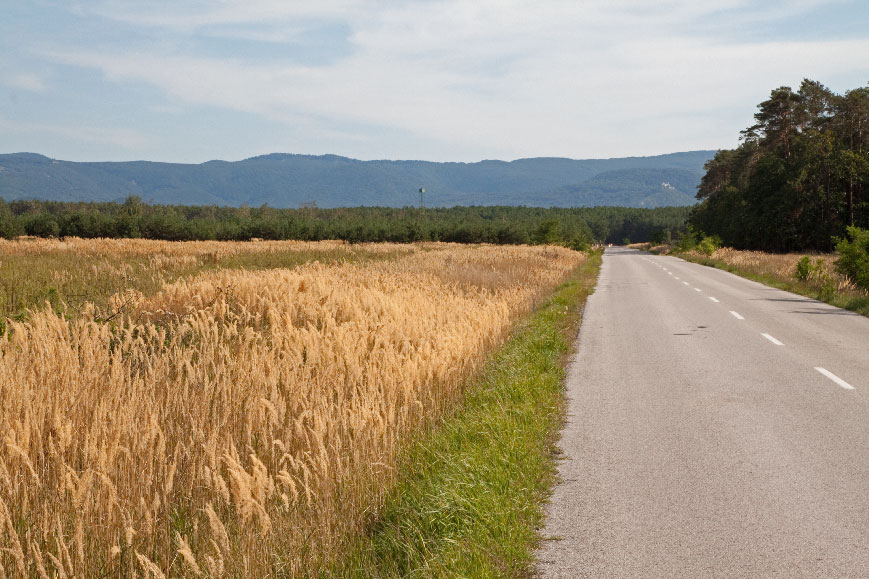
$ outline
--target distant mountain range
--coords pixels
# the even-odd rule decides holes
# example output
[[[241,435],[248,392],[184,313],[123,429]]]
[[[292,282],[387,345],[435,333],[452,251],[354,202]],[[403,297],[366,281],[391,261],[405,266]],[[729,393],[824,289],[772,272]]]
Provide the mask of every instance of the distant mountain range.
[[[0,197],[8,200],[31,199],[70,201],[120,201],[133,194],[150,203],[196,205],[297,207],[308,204],[324,207],[381,206],[397,207],[419,205],[419,188],[425,188],[424,201],[426,206],[485,205],[518,205],[548,207],[614,206],[645,207],[693,205],[704,165],[716,152],[707,150],[644,157],[580,160],[561,158],[527,158],[510,162],[489,160],[473,163],[442,163],[422,161],[363,161],[332,155],[317,156],[274,153],[235,162],[211,161],[197,165],[149,162],[74,162],[55,160],[34,153],[0,154]]]

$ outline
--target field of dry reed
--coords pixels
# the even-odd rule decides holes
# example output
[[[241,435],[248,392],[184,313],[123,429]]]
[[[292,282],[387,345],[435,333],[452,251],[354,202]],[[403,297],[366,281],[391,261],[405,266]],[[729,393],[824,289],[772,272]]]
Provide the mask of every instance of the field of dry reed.
[[[710,256],[712,260],[716,260],[731,267],[760,276],[768,276],[773,279],[786,280],[794,280],[797,264],[806,254],[800,253],[776,254],[758,251],[738,250],[730,248],[720,248]],[[817,285],[819,290],[825,284],[830,284],[832,291],[861,293],[851,281],[837,272],[834,266],[834,262],[837,258],[838,254],[809,254],[815,267],[805,281],[809,284]],[[702,259],[706,256],[696,252],[690,252],[696,259]]]
[[[848,277],[841,274],[836,270],[835,261],[839,258],[838,254],[774,254],[757,251],[737,250],[729,248],[721,248],[708,256],[696,251],[691,251],[678,254],[688,260],[718,267],[759,282],[826,302],[837,307],[848,309],[869,317],[869,292],[856,286]]]
[[[0,351],[0,577],[256,577],[306,575],[340,552],[343,542],[373,514],[390,485],[396,452],[414,431],[443,412],[460,396],[463,386],[518,319],[570,274],[586,256],[560,247],[507,247],[428,244],[409,246],[352,246],[334,243],[166,243],[147,241],[13,241],[0,243],[0,278],[17,284],[4,270],[27,274],[27,266],[83,289],[104,279],[93,267],[112,268],[119,291],[100,289],[103,304],[84,299],[72,314],[49,303],[6,321]]]

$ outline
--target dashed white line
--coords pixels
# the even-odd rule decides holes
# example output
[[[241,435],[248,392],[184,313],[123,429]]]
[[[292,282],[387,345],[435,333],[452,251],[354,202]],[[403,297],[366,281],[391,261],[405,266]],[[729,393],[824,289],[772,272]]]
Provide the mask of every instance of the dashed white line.
[[[673,273],[668,271],[667,274],[672,276],[673,274]]]
[[[729,313],[734,317],[739,320],[745,320],[743,319],[745,318],[735,311],[730,311]]]
[[[834,382],[838,385],[845,389],[850,390],[854,390],[854,387],[837,376],[831,372],[827,370],[822,367],[815,367],[814,369]]]
[[[702,292],[703,291],[699,288],[694,288],[694,290],[698,292]]]
[[[674,276],[674,279],[678,280],[681,278]]]
[[[714,297],[711,297],[710,295],[709,299],[714,302],[716,303],[720,303],[720,301]]]
[[[682,283],[687,286],[688,285],[690,285],[688,282],[684,281]]]
[[[762,333],[761,335],[775,345],[779,346],[783,346],[784,344],[783,343],[772,336],[766,333]]]

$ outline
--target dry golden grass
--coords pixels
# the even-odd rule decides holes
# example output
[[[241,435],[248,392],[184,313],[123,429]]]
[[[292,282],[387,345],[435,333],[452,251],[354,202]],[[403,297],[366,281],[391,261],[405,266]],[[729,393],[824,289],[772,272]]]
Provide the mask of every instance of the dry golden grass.
[[[413,248],[396,244],[359,244],[351,246],[339,241],[314,243],[275,241],[241,242],[169,242],[146,240],[84,239],[68,238],[62,241],[36,238],[23,238],[15,241],[0,240],[0,316],[18,318],[25,309],[43,305],[48,301],[57,312],[64,308],[67,315],[76,316],[85,303],[92,302],[102,317],[112,315],[107,303],[114,294],[130,291],[153,293],[166,283],[207,270],[233,268],[261,269],[279,267],[290,267],[314,260],[329,263],[391,259],[409,253]]]
[[[58,254],[70,256],[91,256],[108,257],[115,260],[158,255],[164,258],[188,259],[207,255],[217,259],[241,254],[262,253],[275,253],[287,250],[323,254],[334,251],[347,255],[360,248],[367,252],[380,253],[394,252],[414,253],[413,246],[385,243],[370,243],[350,245],[342,241],[303,242],[299,241],[253,241],[225,242],[203,241],[176,242],[142,239],[84,239],[71,237],[60,240],[52,238],[22,237],[12,241],[0,238],[0,255],[25,256]]]
[[[47,308],[31,312],[27,321],[12,322],[0,344],[0,576],[89,577],[272,576],[308,573],[341,550],[342,540],[359,528],[389,487],[396,452],[417,427],[436,417],[461,394],[462,385],[506,335],[513,322],[560,282],[585,258],[582,254],[555,247],[470,247],[430,244],[366,249],[391,253],[392,260],[301,265],[291,269],[213,269],[165,283],[150,295],[132,288],[110,301],[127,305],[111,323],[97,321],[94,306],[85,305],[80,316],[66,320]],[[68,251],[102,255],[116,262],[150,256],[149,242],[77,242]],[[184,260],[198,252],[245,251],[229,243],[163,247],[161,259]],[[329,251],[358,251],[342,245]]]
[[[737,250],[730,248],[719,248],[710,257],[733,267],[759,275],[788,281],[793,280],[798,262],[806,253],[775,254],[758,251]],[[839,274],[832,263],[838,258],[837,254],[810,254],[809,256],[818,267],[806,282],[815,284],[819,287],[825,283],[831,283],[835,291],[846,293],[859,291],[857,287],[847,278]],[[705,256],[696,252],[688,252],[695,257],[702,260]]]

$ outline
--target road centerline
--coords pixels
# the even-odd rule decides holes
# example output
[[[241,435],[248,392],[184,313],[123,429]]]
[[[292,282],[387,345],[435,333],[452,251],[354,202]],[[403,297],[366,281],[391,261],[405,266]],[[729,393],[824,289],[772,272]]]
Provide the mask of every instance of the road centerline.
[[[814,369],[838,385],[843,388],[847,390],[854,390],[855,388],[848,383],[837,376],[831,372],[822,367],[814,367]]]
[[[774,337],[767,333],[761,333],[762,336],[775,345],[779,346],[783,346],[784,344],[780,341]]]

